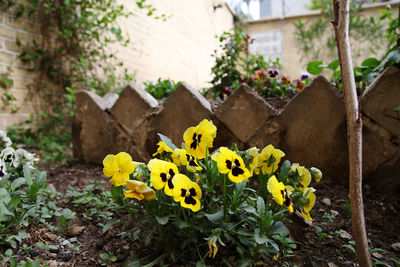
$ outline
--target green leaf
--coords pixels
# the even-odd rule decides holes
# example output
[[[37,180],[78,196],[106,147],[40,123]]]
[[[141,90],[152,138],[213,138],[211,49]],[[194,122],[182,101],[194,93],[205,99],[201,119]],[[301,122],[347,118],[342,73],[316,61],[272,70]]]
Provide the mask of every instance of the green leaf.
[[[289,160],[285,160],[282,165],[280,170],[280,174],[284,177],[286,177],[288,172],[289,172],[290,168],[291,168],[291,164]]]
[[[25,178],[21,177],[16,179],[12,182],[11,186],[11,190],[13,191],[22,185],[25,184],[26,181]]]
[[[171,139],[164,135],[160,133],[158,133],[159,138],[160,136],[161,141],[163,141],[170,149],[175,150],[173,149],[177,148],[173,143]]]
[[[156,216],[157,223],[158,222],[160,225],[164,225],[168,223],[170,217],[171,216],[167,215],[162,217]]]
[[[246,181],[242,181],[241,183],[236,183],[235,190],[234,189],[234,194],[235,196],[239,196],[242,195],[243,192],[246,186]]]
[[[271,230],[271,234],[274,235],[287,235],[289,234],[289,230],[288,229],[282,222],[278,221],[276,221]]]
[[[319,75],[322,71],[323,69],[324,68],[320,66],[324,64],[323,63],[322,61],[312,61],[307,64],[307,71],[311,74],[315,75]]]
[[[205,214],[205,215],[209,221],[210,221],[216,224],[221,223],[223,219],[224,213],[223,215],[223,210],[221,210],[213,214]]]
[[[374,68],[378,66],[380,62],[375,58],[368,58],[364,60],[361,64],[363,66],[369,67],[370,68]]]
[[[0,203],[8,204],[10,202],[11,198],[8,192],[5,188],[0,188]]]
[[[259,213],[260,217],[263,217],[265,213],[265,202],[263,198],[259,196],[257,199],[257,212]]]
[[[338,68],[340,64],[338,59],[335,60],[332,61],[332,63],[331,61],[327,67],[328,68],[334,71]]]
[[[379,70],[382,71],[387,67],[395,65],[400,64],[400,50],[394,50],[389,53],[381,63],[375,70]]]
[[[260,229],[256,228],[258,229],[255,229],[254,234],[254,238],[257,244],[263,244],[265,243],[270,239],[264,235],[266,234],[260,234]]]

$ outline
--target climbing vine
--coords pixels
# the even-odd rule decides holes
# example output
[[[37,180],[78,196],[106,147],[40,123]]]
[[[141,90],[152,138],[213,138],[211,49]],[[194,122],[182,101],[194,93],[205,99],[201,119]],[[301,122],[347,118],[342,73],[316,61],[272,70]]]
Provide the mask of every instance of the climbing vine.
[[[130,42],[130,38],[122,32],[118,22],[121,18],[127,18],[133,16],[133,12],[128,11],[120,1],[114,0],[27,0],[23,2],[4,1],[0,3],[14,19],[28,18],[40,26],[41,40],[33,40],[33,46],[23,46],[18,39],[17,44],[22,48],[19,58],[31,67],[30,71],[37,72],[37,78],[32,86],[33,93],[39,97],[41,111],[25,123],[35,124],[36,133],[33,130],[30,144],[34,146],[40,146],[41,140],[37,138],[52,136],[56,139],[52,140],[58,144],[70,139],[70,127],[75,110],[75,91],[84,89],[93,90],[100,95],[110,92],[117,92],[130,81],[134,79],[134,74],[127,69],[122,61],[118,60],[114,52],[110,47],[115,43],[126,47]],[[143,10],[147,15],[156,19],[165,19],[165,15],[157,16],[155,8],[144,0],[136,0],[136,10]],[[19,140],[18,136],[26,139],[24,127],[14,127],[13,131],[17,136],[13,136],[14,140]],[[63,152],[65,148],[61,147],[57,151]]]
[[[331,4],[332,0],[311,0],[310,10],[321,10],[321,17],[315,20],[308,21],[301,19],[295,22],[295,38],[298,46],[298,50],[304,55],[303,57],[306,61],[319,59],[325,55],[321,54],[328,53],[324,56],[334,57],[336,54],[336,45],[335,40],[332,34],[328,34],[331,28],[331,20],[333,16],[333,9]],[[363,49],[369,49],[368,53],[375,53],[382,45],[382,40],[384,39],[385,35],[381,21],[372,16],[368,17],[361,16],[362,6],[362,2],[353,0],[350,3],[350,36],[359,43],[365,44],[363,47],[359,46],[359,51],[354,51],[356,55],[364,51]],[[315,45],[318,43],[322,45]]]

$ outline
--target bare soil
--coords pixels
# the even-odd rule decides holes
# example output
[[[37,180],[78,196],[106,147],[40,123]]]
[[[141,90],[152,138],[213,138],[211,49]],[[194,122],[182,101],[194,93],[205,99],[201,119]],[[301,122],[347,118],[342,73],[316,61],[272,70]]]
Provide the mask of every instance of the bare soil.
[[[127,258],[133,254],[144,256],[151,252],[151,248],[141,248],[126,238],[121,238],[121,229],[110,228],[104,235],[101,228],[96,221],[85,220],[78,215],[81,210],[75,210],[78,218],[71,223],[76,226],[85,226],[84,229],[70,236],[53,236],[47,232],[45,226],[32,225],[26,230],[31,236],[23,241],[30,246],[30,250],[17,249],[13,253],[19,255],[19,260],[36,260],[44,264],[51,266],[123,266]],[[355,256],[348,247],[351,239],[351,221],[348,209],[345,202],[348,196],[348,188],[344,185],[335,183],[334,178],[324,177],[322,181],[315,185],[317,197],[317,201],[312,216],[314,220],[311,226],[305,227],[303,238],[301,233],[296,237],[298,246],[294,251],[294,256],[267,263],[259,263],[259,266],[284,266],[284,262],[289,266],[351,266],[355,266]],[[395,261],[400,262],[400,252],[393,249],[392,244],[400,242],[400,197],[394,193],[386,194],[365,190],[364,194],[365,212],[369,244],[371,248],[375,248],[373,255],[373,262],[386,262],[388,266],[398,266]],[[75,164],[68,167],[59,167],[55,166],[47,167],[48,177],[48,183],[53,184],[59,192],[65,193],[69,186],[83,188],[97,180],[106,180],[102,173],[102,166]],[[236,255],[226,255],[222,249],[215,259],[208,263],[212,266],[221,266],[221,257],[228,257],[235,267]],[[103,259],[99,255],[104,252],[114,255],[118,258],[112,263]],[[39,241],[57,247],[49,250],[43,250],[34,244]],[[80,246],[79,250],[75,251],[68,248],[65,244],[65,239]],[[0,253],[4,254],[5,248],[0,247]],[[109,183],[105,183],[105,190],[109,189]],[[120,219],[124,218],[127,214],[120,214]],[[86,207],[82,205],[82,211]]]

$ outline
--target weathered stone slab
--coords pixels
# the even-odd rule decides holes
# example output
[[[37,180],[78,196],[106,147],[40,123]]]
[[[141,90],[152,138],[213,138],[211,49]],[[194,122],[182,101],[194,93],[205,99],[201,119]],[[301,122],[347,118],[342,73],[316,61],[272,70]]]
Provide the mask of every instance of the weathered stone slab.
[[[385,162],[379,165],[377,169],[372,173],[366,177],[365,183],[371,186],[372,189],[377,191],[388,192],[388,191],[393,192],[400,193],[400,181],[399,177],[400,169],[400,151],[396,151],[398,152],[390,158]]]
[[[115,93],[108,93],[106,94],[102,97],[105,102],[106,102],[110,109],[113,106],[118,99],[119,97],[119,95]]]
[[[110,131],[112,121],[109,115],[105,111],[109,106],[107,102],[102,98],[94,93],[89,91],[80,91],[76,93],[76,106],[77,106],[73,128],[73,151],[74,157],[81,159],[85,159],[89,162],[93,162],[97,163],[101,162],[107,153],[111,150],[113,143],[113,131]]]
[[[133,134],[136,129],[154,110],[158,106],[158,102],[148,93],[137,85],[130,84],[122,91],[118,99],[112,107],[110,111],[115,118],[124,128],[129,134]]]
[[[394,139],[400,140],[400,120],[399,113],[398,115],[394,109],[400,105],[400,69],[393,67],[388,67],[367,89],[363,95],[361,103],[361,112],[379,124],[391,133],[392,133]]]
[[[286,153],[285,159],[307,166],[314,166],[321,169],[324,174],[333,177],[338,177],[347,179],[348,161],[345,108],[343,100],[336,88],[331,85],[324,77],[318,76],[313,82],[294,97],[286,106],[280,115],[267,122],[265,126],[247,143],[252,146],[256,146],[262,148],[268,144],[272,144]]]
[[[265,125],[270,118],[276,115],[275,109],[262,99],[256,92],[246,85],[242,85],[236,90],[232,96],[227,99],[219,109],[215,113],[216,117],[228,127],[231,132],[239,138],[239,140],[245,143],[261,128]]]
[[[202,119],[211,119],[212,116],[210,103],[196,90],[190,86],[182,82],[178,87],[166,100],[163,104],[163,108],[151,121],[151,125],[152,133],[149,133],[148,148],[153,154],[156,150],[157,137],[156,133],[160,133],[167,136],[178,146],[183,142],[183,132],[189,127],[197,125]]]
[[[368,177],[378,169],[381,164],[383,164],[390,159],[394,157],[399,150],[397,145],[392,142],[392,137],[391,133],[368,117],[364,115],[363,122],[363,170],[364,176]],[[382,182],[386,180],[386,177],[378,177],[379,181]]]

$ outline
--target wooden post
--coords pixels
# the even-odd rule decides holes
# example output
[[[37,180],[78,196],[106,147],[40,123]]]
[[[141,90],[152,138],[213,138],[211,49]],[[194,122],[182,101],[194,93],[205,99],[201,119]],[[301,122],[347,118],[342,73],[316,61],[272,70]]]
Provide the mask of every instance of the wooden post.
[[[348,144],[349,154],[349,187],[351,207],[352,231],[356,246],[358,262],[361,267],[368,267],[372,266],[368,246],[364,214],[362,194],[362,122],[356,90],[350,47],[349,32],[349,15],[350,11],[349,4],[350,0],[333,0],[334,19],[333,24],[337,46],[343,84],[343,89],[347,121]]]

